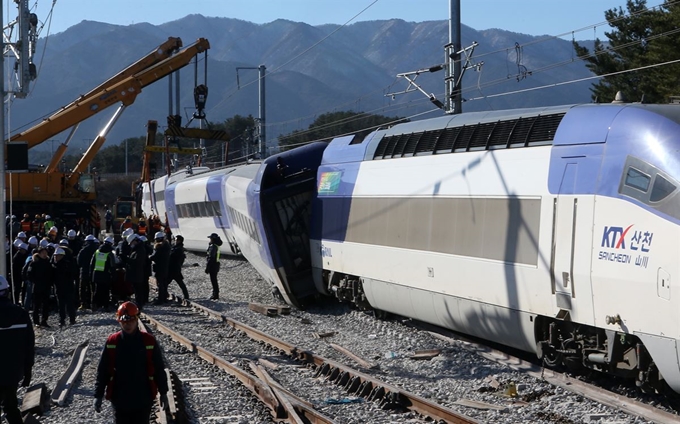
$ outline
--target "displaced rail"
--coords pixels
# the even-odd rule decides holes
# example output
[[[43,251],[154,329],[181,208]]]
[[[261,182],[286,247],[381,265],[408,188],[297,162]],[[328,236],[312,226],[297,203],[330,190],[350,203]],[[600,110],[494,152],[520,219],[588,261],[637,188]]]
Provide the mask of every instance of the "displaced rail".
[[[71,361],[68,368],[57,382],[51,394],[51,399],[52,403],[60,406],[64,406],[67,397],[75,382],[80,376],[82,372],[87,351],[89,340],[86,340],[75,348]]]
[[[225,316],[202,305],[172,295],[173,300],[185,306],[190,307],[218,320],[230,327],[243,333],[253,340],[267,345],[298,361],[310,366],[316,371],[316,376],[322,376],[338,385],[342,386],[348,393],[373,401],[379,402],[380,407],[384,409],[395,409],[408,410],[437,421],[449,423],[476,423],[477,421],[458,412],[379,380],[374,377],[281,340],[256,329]],[[207,360],[216,364],[222,363],[218,356],[196,345],[190,340],[178,335],[181,343]],[[259,384],[266,384],[261,379],[253,380],[253,376],[249,375],[240,377],[241,370],[233,372],[239,379],[244,378],[244,384],[254,386],[258,392],[262,391]],[[225,367],[232,368],[232,364],[224,364]],[[279,404],[274,404],[275,408],[281,408]]]
[[[189,423],[183,406],[185,405],[181,382],[177,376],[173,371],[166,367],[165,372],[169,388],[167,396],[168,400],[167,408],[162,408],[160,401],[160,392],[156,399],[158,411],[155,417],[155,422],[159,424],[180,424]],[[139,329],[143,332],[148,332],[148,330],[142,321],[139,321]],[[164,356],[164,363],[167,364]],[[161,351],[163,355],[165,354]]]

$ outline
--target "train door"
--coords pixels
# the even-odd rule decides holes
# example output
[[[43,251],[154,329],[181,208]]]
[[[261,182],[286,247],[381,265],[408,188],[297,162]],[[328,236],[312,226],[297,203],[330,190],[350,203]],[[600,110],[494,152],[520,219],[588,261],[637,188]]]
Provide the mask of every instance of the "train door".
[[[592,322],[592,292],[590,276],[590,269],[592,238],[592,224],[594,209],[594,195],[577,195],[577,188],[579,164],[578,160],[570,159],[564,163],[563,173],[558,195],[554,200],[553,241],[551,264],[551,280],[555,315],[561,317],[566,317],[568,313],[570,319],[581,322]]]

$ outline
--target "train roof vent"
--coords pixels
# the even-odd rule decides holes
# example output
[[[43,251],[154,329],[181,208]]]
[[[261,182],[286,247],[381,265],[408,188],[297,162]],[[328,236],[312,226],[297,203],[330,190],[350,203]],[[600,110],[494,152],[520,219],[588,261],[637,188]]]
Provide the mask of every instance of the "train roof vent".
[[[535,143],[544,144],[548,141],[553,142],[557,128],[565,115],[565,113],[542,116],[537,117],[536,121],[530,133],[527,141],[527,145],[537,144]]]
[[[421,132],[386,136],[381,139],[376,149],[373,159],[382,159],[402,157],[425,154],[442,154],[478,150],[545,145],[552,144],[557,128],[566,113],[539,116],[532,116],[509,120],[452,127]]]

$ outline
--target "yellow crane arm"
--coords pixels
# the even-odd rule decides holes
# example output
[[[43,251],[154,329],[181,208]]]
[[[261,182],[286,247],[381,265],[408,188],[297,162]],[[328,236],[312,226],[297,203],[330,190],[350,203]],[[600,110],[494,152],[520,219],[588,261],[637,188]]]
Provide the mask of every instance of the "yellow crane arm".
[[[206,51],[210,47],[207,39],[201,39],[176,54],[165,59],[146,69],[125,78],[91,96],[82,98],[74,102],[68,107],[28,130],[13,136],[9,141],[26,141],[29,149],[43,142],[51,137],[84,120],[112,105],[119,102],[126,106],[132,104],[143,88],[188,64],[196,54]]]

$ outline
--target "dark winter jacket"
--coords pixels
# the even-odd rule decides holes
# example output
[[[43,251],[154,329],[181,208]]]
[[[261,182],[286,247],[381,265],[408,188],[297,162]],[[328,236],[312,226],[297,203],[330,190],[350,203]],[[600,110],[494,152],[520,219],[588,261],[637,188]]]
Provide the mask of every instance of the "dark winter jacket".
[[[20,286],[22,282],[22,275],[21,271],[26,261],[26,259],[29,255],[29,253],[23,249],[19,249],[14,255],[12,259],[12,268],[11,272],[12,280],[15,286],[19,285]]]
[[[206,273],[219,271],[220,266],[219,257],[219,249],[217,245],[210,242],[207,250],[206,265]]]
[[[91,281],[95,283],[111,283],[113,280],[115,268],[115,263],[116,261],[112,246],[104,242],[99,248],[92,257],[90,264]],[[104,254],[107,254],[105,262],[104,269],[96,272],[95,267],[97,259],[97,252]]]
[[[90,265],[94,254],[97,250],[98,244],[92,241],[86,241],[82,248],[78,254],[77,259],[77,264],[80,270],[80,275],[81,281],[91,281],[91,274]]]
[[[147,352],[139,330],[130,335],[123,333],[115,351],[115,365],[111,367],[109,353],[105,347],[102,353],[97,370],[97,375],[94,394],[96,398],[103,398],[106,391],[106,387],[111,377],[111,370],[114,369],[112,402],[117,411],[140,410],[148,407],[152,404],[147,365]],[[157,342],[153,350],[152,359],[154,370],[154,380],[158,387],[158,393],[165,394],[169,390],[163,361],[159,347]]]
[[[186,255],[183,243],[176,243],[171,250],[170,256],[169,275],[181,275],[181,269],[185,261]]]
[[[2,296],[0,300],[0,346],[4,347],[0,351],[0,387],[15,387],[24,376],[30,376],[34,362],[34,330],[28,312],[22,308],[13,304],[9,298]]]
[[[148,258],[146,248],[142,242],[136,242],[135,246],[130,246],[131,250],[126,262],[126,281],[134,283],[138,283],[146,281],[145,276],[148,281],[148,277],[146,274],[146,269]]]
[[[58,291],[66,290],[75,291],[74,278],[74,269],[73,265],[68,257],[65,254],[62,259],[57,262],[53,255],[51,260],[51,264],[53,272],[54,284]]]
[[[116,255],[119,259],[121,264],[126,264],[128,256],[130,255],[131,251],[132,250],[130,245],[127,241],[123,239],[119,243],[116,247],[115,252],[116,250]]]
[[[163,278],[168,277],[170,252],[171,248],[168,242],[164,240],[165,241],[158,242],[154,244],[154,251],[150,257],[153,263],[153,267],[154,275],[158,278]]]
[[[34,290],[47,291],[51,288],[52,282],[52,269],[49,258],[42,259],[37,253],[33,255],[33,259],[28,268],[28,275],[29,279],[33,284]]]

